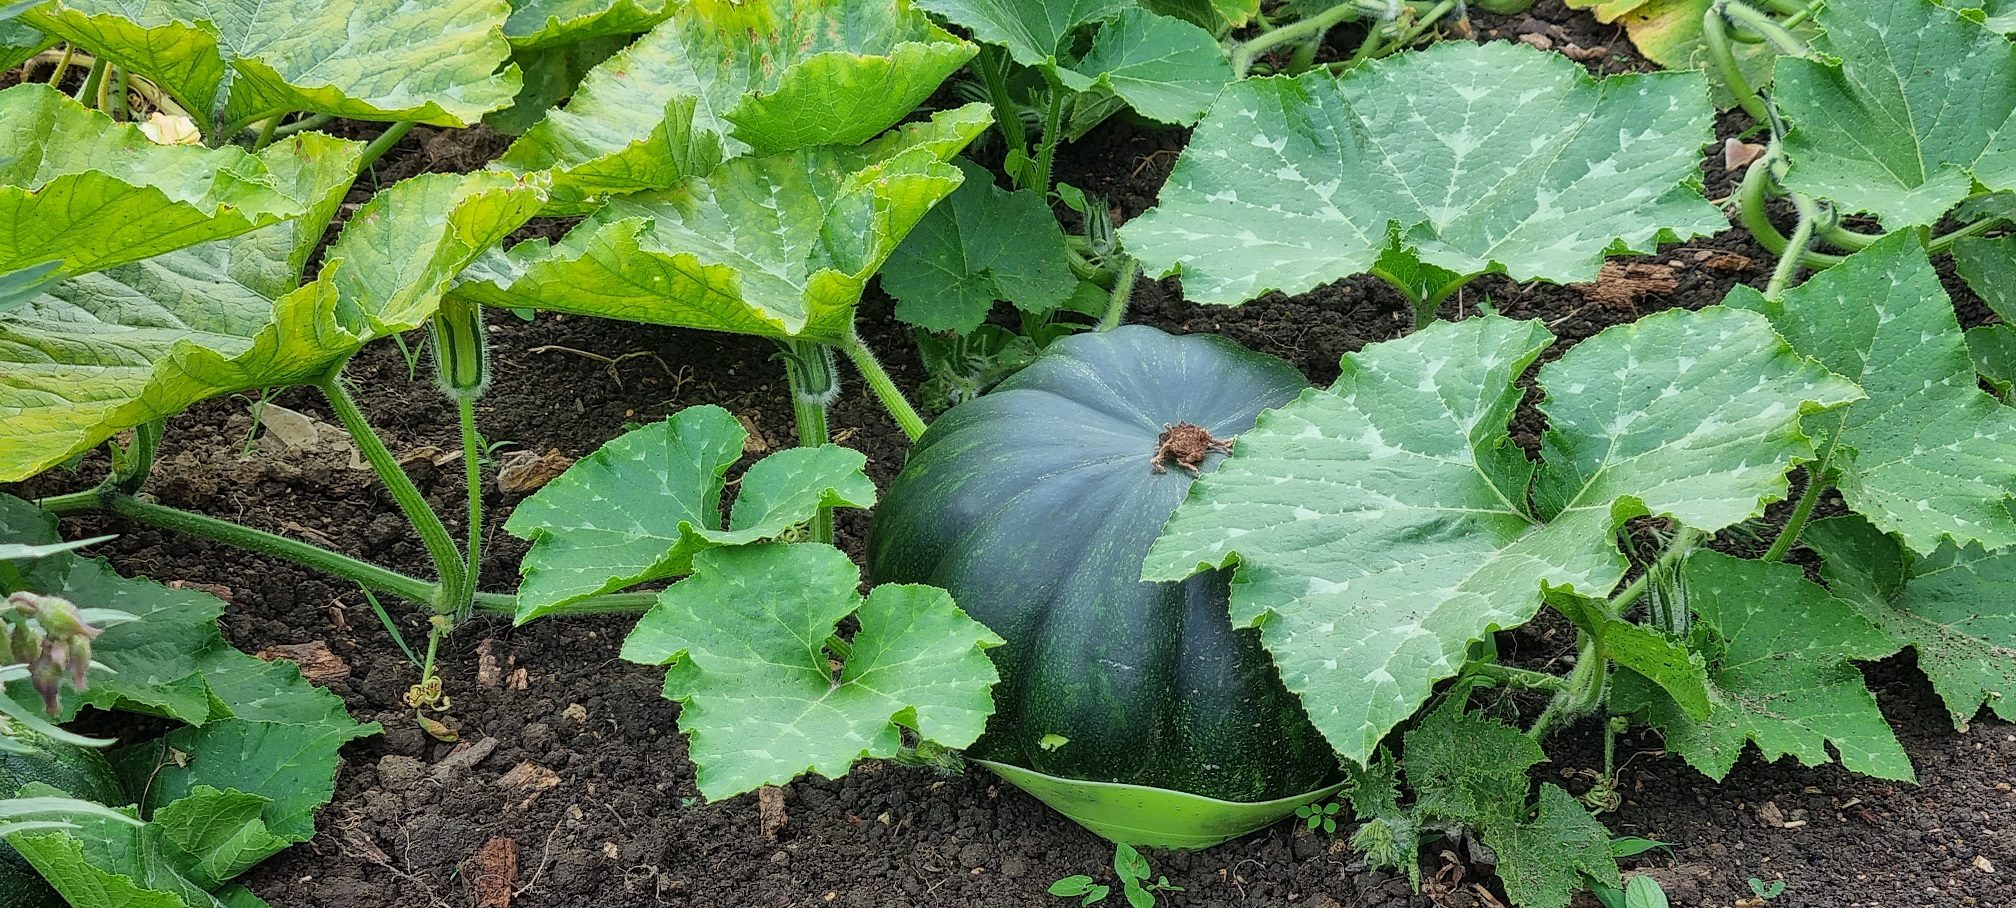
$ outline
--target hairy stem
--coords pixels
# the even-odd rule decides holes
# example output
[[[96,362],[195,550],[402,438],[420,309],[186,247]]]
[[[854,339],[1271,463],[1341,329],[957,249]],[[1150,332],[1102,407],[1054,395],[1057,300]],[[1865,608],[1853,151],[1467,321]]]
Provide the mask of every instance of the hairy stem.
[[[474,595],[480,580],[481,551],[484,526],[484,512],[480,465],[484,452],[483,441],[477,427],[474,398],[464,396],[457,399],[458,412],[462,437],[467,497],[467,540],[465,549],[464,588],[469,595],[453,601],[457,624],[467,618],[473,607]]]
[[[1561,677],[1543,672],[1522,669],[1493,662],[1479,662],[1468,666],[1463,670],[1468,674],[1491,679],[1507,686],[1524,689],[1560,692],[1568,689],[1568,682]]]
[[[1001,131],[1008,149],[1026,154],[1028,146],[1027,132],[1020,115],[1020,108],[1013,99],[1008,86],[1009,61],[1004,50],[989,45],[982,47],[977,60],[977,67],[986,86],[994,111],[996,126]]]
[[[784,349],[782,356],[792,397],[799,446],[816,447],[827,444],[830,438],[827,417],[827,409],[837,390],[838,380],[830,348],[807,340],[779,342]],[[817,509],[811,525],[811,541],[830,544],[835,540],[832,508],[822,506]]]
[[[1231,61],[1235,77],[1245,77],[1256,59],[1272,49],[1290,43],[1320,41],[1323,34],[1336,25],[1358,18],[1365,12],[1358,3],[1346,2],[1332,7],[1315,16],[1257,35],[1237,45],[1232,52]]]
[[[75,96],[76,100],[80,103],[94,106],[108,65],[104,59],[96,57],[91,64],[84,82]]]
[[[863,377],[878,400],[896,421],[910,441],[914,442],[923,436],[926,426],[924,419],[907,400],[878,360],[857,334],[851,334],[841,348]]]
[[[431,605],[438,611],[452,613],[471,598],[463,554],[457,547],[445,526],[367,420],[340,378],[342,363],[315,384],[330,402],[337,416],[367,461],[383,482],[399,507],[420,536],[441,578],[443,597]]]
[[[1739,106],[1761,124],[1771,122],[1769,112],[1761,97],[1742,72],[1736,61],[1729,33],[1727,9],[1731,4],[1725,1],[1711,5],[1703,14],[1703,46],[1711,64],[1734,96]]]
[[[1738,218],[1743,227],[1768,250],[1775,254],[1782,254],[1792,242],[1771,223],[1766,207],[1768,199],[1767,190],[1771,181],[1767,162],[1761,159],[1751,165],[1739,187],[1737,196]],[[1808,267],[1819,269],[1829,267],[1844,261],[1844,257],[1806,250],[1801,261]]]
[[[1132,295],[1133,288],[1140,271],[1139,261],[1128,255],[1115,280],[1107,308],[1095,329],[1101,332],[1108,331],[1118,326],[1123,320]]]
[[[1061,140],[1063,108],[1069,92],[1054,71],[1046,67],[1043,71],[1049,90],[1043,134],[1036,162],[1036,187],[1041,198],[1048,199],[1051,186],[1055,153]]]
[[[129,493],[136,492],[151,474],[165,426],[164,421],[156,419],[135,426],[131,443],[113,457],[113,471],[105,481],[105,486],[113,490]]]
[[[1610,617],[1621,617],[1630,606],[1645,593],[1652,578],[1660,573],[1671,570],[1674,564],[1691,552],[1703,537],[1702,532],[1690,527],[1682,527],[1679,533],[1655,561],[1641,575],[1608,601],[1606,609]]]

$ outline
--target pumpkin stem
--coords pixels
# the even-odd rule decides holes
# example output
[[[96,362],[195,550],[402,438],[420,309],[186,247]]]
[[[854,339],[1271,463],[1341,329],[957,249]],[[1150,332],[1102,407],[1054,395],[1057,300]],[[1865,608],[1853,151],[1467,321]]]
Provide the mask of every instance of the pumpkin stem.
[[[1230,454],[1237,436],[1221,439],[1215,437],[1204,427],[1186,422],[1165,425],[1157,440],[1157,446],[1151,456],[1151,470],[1158,474],[1166,472],[1165,462],[1171,459],[1194,476],[1201,475],[1201,467],[1211,453]]]

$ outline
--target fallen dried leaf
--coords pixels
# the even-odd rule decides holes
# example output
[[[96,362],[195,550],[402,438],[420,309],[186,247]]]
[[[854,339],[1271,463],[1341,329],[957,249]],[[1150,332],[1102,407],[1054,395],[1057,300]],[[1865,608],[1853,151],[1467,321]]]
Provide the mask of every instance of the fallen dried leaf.
[[[518,764],[497,779],[494,784],[500,788],[516,792],[536,794],[557,787],[561,780],[558,774],[551,770],[530,761],[525,761]]]
[[[788,816],[783,789],[776,786],[766,786],[758,790],[759,802],[759,821],[761,832],[766,840],[775,841],[778,835],[788,823]]]
[[[461,459],[463,451],[459,448],[445,451],[438,446],[428,445],[411,450],[397,459],[402,466],[422,461],[428,462],[436,466],[444,466]]]
[[[234,591],[229,587],[224,585],[184,580],[174,580],[167,584],[170,589],[188,589],[207,593],[218,598],[228,604],[233,602]]]
[[[496,689],[502,681],[502,670],[494,652],[495,639],[487,638],[479,642],[476,650],[478,655],[478,667],[475,680],[479,686],[490,689]]]
[[[330,650],[326,643],[319,641],[269,646],[255,653],[258,658],[268,661],[282,659],[296,663],[303,677],[313,683],[325,685],[348,680],[353,671],[345,661]]]
[[[1562,53],[1570,58],[1579,62],[1588,62],[1600,60],[1610,55],[1611,51],[1608,46],[1598,46],[1586,48],[1572,43],[1563,48]]]
[[[493,752],[499,744],[496,738],[485,737],[474,743],[459,746],[436,764],[431,773],[432,780],[438,784],[447,784],[463,772],[479,764]]]
[[[459,733],[450,725],[423,715],[415,715],[416,722],[424,732],[434,739],[447,743],[453,743],[459,741]]]
[[[472,856],[468,873],[475,896],[474,905],[478,908],[509,908],[517,884],[518,862],[518,845],[514,838],[499,836],[489,840]]]
[[[1768,150],[1766,145],[1742,142],[1732,137],[1726,140],[1724,146],[1724,161],[1725,171],[1733,173],[1746,167],[1757,160]]]
[[[744,443],[743,450],[745,454],[762,454],[770,450],[771,446],[754,419],[746,414],[737,414],[737,418],[745,430],[747,436]]]
[[[574,463],[573,459],[564,455],[557,449],[552,449],[542,456],[526,451],[514,452],[506,457],[496,479],[497,488],[505,494],[520,496],[532,493],[563,473]]]
[[[1787,824],[1784,815],[1775,802],[1767,801],[1758,809],[1759,817],[1765,825],[1774,828],[1785,828]]]
[[[1586,299],[1609,308],[1635,310],[1637,303],[1645,297],[1674,292],[1679,286],[1677,270],[1669,265],[1654,263],[1631,263],[1611,261],[1604,263],[1595,282],[1574,285]]]
[[[1527,33],[1519,35],[1517,40],[1521,43],[1543,50],[1550,50],[1554,47],[1552,39],[1542,34]]]

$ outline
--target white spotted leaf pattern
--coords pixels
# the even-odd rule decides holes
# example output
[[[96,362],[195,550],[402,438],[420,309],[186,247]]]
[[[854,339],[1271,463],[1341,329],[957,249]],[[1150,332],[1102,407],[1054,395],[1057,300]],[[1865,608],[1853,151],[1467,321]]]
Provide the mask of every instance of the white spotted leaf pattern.
[[[1710,140],[1713,111],[1700,73],[1631,74],[1595,81],[1570,60],[1521,45],[1449,43],[1356,68],[1338,78],[1320,70],[1303,76],[1243,80],[1228,87],[1198,126],[1153,209],[1120,229],[1126,245],[1152,273],[1181,272],[1189,298],[1231,306],[1273,290],[1292,294],[1373,269],[1384,253],[1401,255],[1464,276],[1499,270],[1518,280],[1582,281],[1594,279],[1605,255],[1652,250],[1657,243],[1721,231],[1727,220],[1700,195],[1699,150]]]
[[[1847,504],[1887,532],[1898,532],[1913,550],[1928,554],[1948,540],[1997,548],[2016,545],[2016,522],[2009,503],[2016,490],[2016,412],[1979,389],[1973,359],[1951,302],[1917,238],[1900,231],[1770,301],[1752,288],[1738,286],[1725,304],[1762,312],[1792,347],[1860,385],[1869,398],[1846,409],[1838,419],[1813,421],[1814,431],[1838,431],[1839,448],[1830,465]]]
[[[1827,590],[1807,580],[1799,566],[1741,559],[1708,550],[1691,554],[1682,570],[1696,617],[1692,646],[1707,656],[1712,708],[1706,720],[1690,719],[1659,687],[1627,670],[1616,676],[1609,706],[1617,714],[1640,713],[1663,732],[1667,748],[1713,779],[1724,779],[1750,741],[1768,762],[1789,754],[1808,766],[1830,762],[1829,743],[1840,755],[1841,765],[1854,772],[1894,780],[1915,781],[1915,771],[1852,661],[1878,660],[1896,652],[1901,646]]]
[[[1613,534],[1624,519],[1650,513],[1710,532],[1749,518],[1785,495],[1787,470],[1814,455],[1801,418],[1861,397],[1854,386],[1795,354],[1756,313],[1714,308],[1658,313],[1584,341],[1538,371],[1549,423],[1542,464],[1532,464],[1511,440],[1508,423],[1524,392],[1514,383],[1553,341],[1541,325],[1490,316],[1437,325],[1345,357],[1338,382],[1263,415],[1221,468],[1199,480],[1153,547],[1144,565],[1144,580],[1177,580],[1202,568],[1237,564],[1230,607],[1235,624],[1257,627],[1284,680],[1340,755],[1363,764],[1389,731],[1416,711],[1439,680],[1457,673],[1471,641],[1531,619],[1548,587],[1606,596],[1626,571]]]
[[[1773,96],[1791,127],[1783,142],[1791,165],[1784,181],[1791,189],[1832,201],[1849,211],[1874,213],[1888,229],[1935,224],[1947,211],[1973,193],[1976,182],[1993,190],[2016,189],[2016,47],[2005,36],[1933,0],[1829,0],[1816,19],[1825,32],[1813,45],[1830,59],[1810,60],[1787,57],[1778,61]]]

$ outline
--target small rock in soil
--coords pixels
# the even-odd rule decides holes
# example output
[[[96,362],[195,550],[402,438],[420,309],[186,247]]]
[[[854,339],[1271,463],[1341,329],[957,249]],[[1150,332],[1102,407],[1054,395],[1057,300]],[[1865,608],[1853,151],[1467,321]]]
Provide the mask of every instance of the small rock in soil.
[[[426,774],[425,766],[417,760],[410,757],[398,755],[389,755],[380,759],[377,768],[380,785],[387,790],[396,792],[409,791],[417,787]]]

